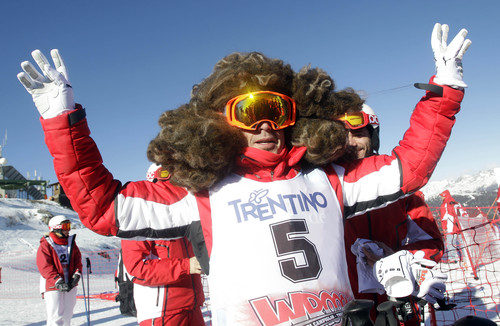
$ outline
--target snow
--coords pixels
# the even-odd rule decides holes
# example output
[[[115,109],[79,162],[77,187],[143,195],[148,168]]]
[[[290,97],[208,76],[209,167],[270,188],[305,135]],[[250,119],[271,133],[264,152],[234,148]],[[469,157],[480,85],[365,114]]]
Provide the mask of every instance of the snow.
[[[425,194],[425,198],[432,198],[438,196],[443,190],[448,189],[453,196],[457,195],[472,196],[477,193],[485,191],[496,191],[499,185],[496,179],[494,169],[486,169],[471,175],[466,174],[454,179],[449,180],[431,181],[420,190]]]
[[[500,324],[500,317],[498,313],[498,306],[500,290],[500,260],[491,264],[478,266],[476,272],[478,277],[476,279],[467,265],[467,261],[465,260],[459,263],[440,263],[434,268],[448,275],[447,288],[446,293],[451,298],[450,302],[458,305],[455,309],[448,311],[436,311],[436,317],[438,325],[451,325],[454,321],[459,319],[468,315],[477,315],[478,317],[487,318]]]
[[[0,283],[0,325],[45,325],[46,316],[44,303],[40,296],[38,288],[39,280],[39,275],[33,263],[40,238],[49,230],[42,220],[48,212],[53,215],[63,214],[71,219],[74,229],[70,232],[77,235],[76,240],[82,252],[115,249],[119,248],[119,239],[101,236],[85,228],[80,222],[76,213],[48,200],[42,201],[32,201],[21,199],[2,199],[0,201],[0,267],[2,267],[2,283]],[[135,317],[127,317],[120,314],[118,302],[91,298],[90,303],[91,312],[90,316],[92,325],[137,325]],[[87,325],[87,320],[83,299],[78,299],[74,311],[72,325]],[[93,284],[110,284],[109,290],[113,290],[113,274],[109,275],[90,275],[91,294]],[[11,294],[16,292],[21,292],[20,298],[16,298]],[[79,285],[79,294],[83,294]]]
[[[20,325],[39,326],[46,325],[45,312],[45,306],[42,299],[8,299],[4,300],[0,298],[0,325],[4,326]],[[90,301],[91,314],[90,315],[91,325],[137,325],[136,318],[121,315],[118,306],[117,302],[96,299]],[[76,304],[72,321],[72,325],[87,325],[87,319],[83,300],[79,299]]]

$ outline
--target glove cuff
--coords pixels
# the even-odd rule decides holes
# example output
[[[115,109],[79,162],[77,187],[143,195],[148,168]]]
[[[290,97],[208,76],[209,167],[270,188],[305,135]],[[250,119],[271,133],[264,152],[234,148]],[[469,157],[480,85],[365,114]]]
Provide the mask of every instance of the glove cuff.
[[[86,117],[86,113],[85,109],[79,104],[76,104],[75,107],[76,110],[70,111],[72,112],[68,114],[68,117],[69,125],[72,126],[78,122],[82,120]]]

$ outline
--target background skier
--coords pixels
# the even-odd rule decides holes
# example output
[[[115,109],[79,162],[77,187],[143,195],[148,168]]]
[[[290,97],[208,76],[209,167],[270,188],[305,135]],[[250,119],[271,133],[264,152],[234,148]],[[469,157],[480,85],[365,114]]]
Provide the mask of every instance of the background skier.
[[[412,195],[399,200],[385,207],[345,220],[345,231],[346,255],[347,260],[349,277],[355,298],[373,300],[375,304],[372,310],[372,318],[375,318],[375,308],[381,303],[388,300],[382,285],[368,283],[363,277],[363,270],[370,272],[376,261],[399,250],[408,250],[412,255],[418,252],[420,256],[433,266],[439,261],[443,253],[443,241],[435,220],[420,191]],[[364,104],[361,112],[347,113],[343,119],[348,130],[348,137],[347,150],[342,160],[349,161],[360,159],[374,155],[378,155],[380,124],[378,117],[370,106]],[[419,323],[417,314],[413,320],[406,321],[404,325],[415,325]],[[360,244],[359,240],[368,240]]]
[[[77,288],[81,275],[82,268],[81,255],[80,251],[75,241],[75,235],[69,235],[71,227],[70,219],[62,215],[58,215],[51,218],[48,224],[50,231],[48,235],[41,238],[36,260],[38,269],[41,275],[40,282],[42,296],[45,302],[47,315],[47,325],[69,325],[73,314],[73,310],[76,303]]]

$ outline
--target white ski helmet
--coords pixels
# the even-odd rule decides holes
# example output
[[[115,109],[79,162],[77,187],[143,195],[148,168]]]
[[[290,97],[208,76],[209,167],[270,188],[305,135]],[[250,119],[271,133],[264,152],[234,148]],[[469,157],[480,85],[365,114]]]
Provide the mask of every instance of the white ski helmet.
[[[69,218],[66,217],[62,215],[57,215],[53,217],[52,217],[49,222],[48,224],[50,232],[52,232],[58,230],[62,230],[63,227],[62,226],[63,222],[70,222]]]
[[[368,115],[369,119],[369,123],[367,126],[370,134],[372,150],[376,153],[378,154],[379,149],[380,145],[380,141],[379,136],[380,126],[379,122],[378,117],[372,108],[366,104],[363,104],[362,109],[362,111],[366,113]]]
[[[161,166],[154,163],[152,163],[148,169],[147,171],[146,178],[147,181],[153,182],[156,177],[156,172]]]

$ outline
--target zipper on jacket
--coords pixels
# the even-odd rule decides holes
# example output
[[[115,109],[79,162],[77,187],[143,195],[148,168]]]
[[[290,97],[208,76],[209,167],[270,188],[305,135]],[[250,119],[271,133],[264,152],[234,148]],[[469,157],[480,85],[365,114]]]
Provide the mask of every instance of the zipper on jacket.
[[[167,312],[167,308],[168,294],[169,285],[166,285],[165,288],[165,294],[164,303],[162,311],[162,325],[164,325],[164,321],[166,310]]]
[[[165,313],[167,310],[167,305],[169,293],[168,294],[169,289],[169,285],[165,285],[164,287],[165,289],[164,293],[165,293],[164,303],[162,311],[162,325],[164,325],[165,321]],[[170,244],[168,245],[163,246],[166,247],[167,251],[167,258],[170,258]]]

